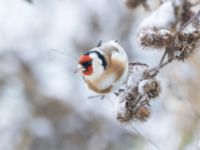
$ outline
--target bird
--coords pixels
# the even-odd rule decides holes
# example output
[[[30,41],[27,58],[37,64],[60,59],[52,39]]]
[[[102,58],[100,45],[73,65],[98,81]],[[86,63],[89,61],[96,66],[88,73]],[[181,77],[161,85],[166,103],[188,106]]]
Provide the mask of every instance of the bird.
[[[114,93],[120,89],[121,85],[122,85],[127,81],[129,69],[128,60],[127,54],[123,48],[119,45],[117,40],[112,40],[104,43],[103,44],[101,40],[96,47],[88,51],[80,56],[78,62],[77,68],[77,72],[81,72],[84,81],[89,89],[96,93],[101,94],[99,95],[104,95],[108,94],[112,92]]]

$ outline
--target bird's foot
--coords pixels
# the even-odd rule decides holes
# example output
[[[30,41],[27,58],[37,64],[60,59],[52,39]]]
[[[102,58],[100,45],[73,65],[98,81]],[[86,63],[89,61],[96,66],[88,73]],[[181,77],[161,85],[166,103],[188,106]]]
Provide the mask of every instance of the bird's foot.
[[[121,88],[122,89],[120,89],[116,92],[113,93],[117,96],[120,96],[118,95],[122,92],[125,92],[125,90]]]
[[[102,101],[105,97],[105,95],[94,95],[92,96],[87,97],[90,99],[100,98]]]

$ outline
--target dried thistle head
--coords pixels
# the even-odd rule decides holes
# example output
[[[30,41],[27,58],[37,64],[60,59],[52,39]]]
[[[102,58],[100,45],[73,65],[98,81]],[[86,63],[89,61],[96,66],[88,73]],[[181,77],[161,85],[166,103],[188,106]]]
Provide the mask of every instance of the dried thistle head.
[[[119,122],[123,123],[128,122],[132,119],[133,114],[131,113],[133,112],[128,110],[124,112],[118,112],[116,118]]]
[[[141,81],[138,87],[139,93],[140,93],[145,96],[146,96],[151,99],[154,98],[158,97],[160,93],[161,90],[160,83],[154,79],[149,79],[151,80],[145,80]]]
[[[182,61],[188,58],[196,49],[199,45],[200,37],[200,31],[196,30],[193,31],[188,33],[184,32],[178,32],[172,33],[171,31],[163,29],[161,30],[153,30],[147,29],[149,30],[145,30],[139,33],[138,40],[139,38],[139,43],[143,48],[144,49],[154,49],[156,50],[167,49],[169,58],[171,58]]]
[[[174,58],[178,60],[183,61],[186,59],[196,50],[197,46],[199,46],[200,34],[200,32],[199,31],[195,31],[191,33],[177,33],[174,43],[175,50],[173,52]]]
[[[144,121],[148,119],[151,113],[150,111],[151,107],[150,104],[151,100],[159,96],[161,89],[160,83],[156,80],[156,76],[161,68],[165,66],[174,60],[184,60],[190,56],[196,49],[199,45],[200,37],[200,32],[198,26],[200,22],[196,22],[195,30],[190,30],[190,32],[186,32],[185,29],[191,22],[190,20],[174,32],[157,27],[162,27],[166,25],[172,25],[173,19],[169,20],[163,23],[163,21],[160,26],[152,26],[148,28],[139,28],[141,29],[138,35],[139,42],[141,46],[145,48],[164,49],[165,51],[157,67],[149,69],[148,65],[143,64],[139,63],[130,63],[130,69],[129,67],[130,72],[126,86],[124,89],[124,92],[120,93],[117,98],[118,107],[121,108],[116,111],[117,116],[116,118],[122,123],[129,122],[135,120]],[[171,13],[173,13],[172,3],[169,1],[162,3],[164,9],[165,7],[167,13],[167,8],[171,8]],[[191,18],[200,17],[200,10],[196,15]],[[150,17],[154,16],[155,20],[155,14]],[[158,12],[162,10],[156,11]]]
[[[124,88],[124,92],[122,92],[118,95],[116,103],[117,103],[116,112],[116,118],[119,122],[123,123],[135,120],[144,121],[150,116],[150,107],[149,102],[154,98],[158,96],[160,92],[160,86],[159,82],[155,80],[155,77],[150,76],[150,70],[149,70],[147,65],[139,63],[132,63],[130,67],[130,73],[128,81],[126,85],[126,88]]]
[[[148,65],[140,63],[139,63],[135,62],[137,63],[132,63],[130,67],[129,68],[130,75],[129,76],[127,84],[128,87],[137,87],[140,81],[144,79],[145,78],[144,75],[145,73],[148,74]]]
[[[129,122],[131,119],[132,118],[131,111],[125,111],[127,112],[123,113],[118,112],[117,115],[116,119],[120,122],[122,123]]]
[[[141,106],[141,108],[140,106],[136,112],[136,118],[141,121],[145,121],[150,117],[151,113],[149,108],[145,106]]]
[[[171,42],[173,38],[173,33],[172,35],[171,31],[164,29],[156,31],[158,30],[147,29],[149,30],[146,29],[146,30],[141,31],[138,36],[138,39],[139,43],[143,48],[144,49],[151,49],[149,48],[158,49],[163,49],[168,46]]]

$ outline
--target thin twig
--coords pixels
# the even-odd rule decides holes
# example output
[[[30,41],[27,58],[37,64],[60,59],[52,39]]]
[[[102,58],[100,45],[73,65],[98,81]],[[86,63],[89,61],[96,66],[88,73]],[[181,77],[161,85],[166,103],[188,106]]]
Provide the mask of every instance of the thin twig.
[[[103,95],[92,95],[94,96],[89,96],[88,99],[92,99],[99,98],[102,100],[106,97]]]
[[[161,66],[167,54],[167,49],[166,49],[160,61],[158,69],[160,69]]]
[[[152,77],[157,75],[159,72],[159,71],[163,66],[163,60],[164,62],[166,55],[167,57],[167,49],[166,49],[162,56],[158,66],[154,68],[150,69],[150,72],[154,72],[151,74]]]
[[[150,72],[154,72],[151,74],[151,77],[153,77],[157,75],[159,73],[160,69],[161,69],[167,65],[172,62],[173,59],[170,59],[168,60],[164,63],[160,65],[157,67],[150,69]]]
[[[192,21],[193,23],[193,20],[197,19],[200,15],[200,10],[187,21],[178,29],[178,32],[180,32],[184,30]]]
[[[172,62],[173,59],[170,59],[164,63],[162,65],[161,64],[159,69],[163,68],[164,67],[168,64]]]
[[[138,65],[147,66],[148,68],[148,65],[143,63],[137,62],[129,62],[129,65],[132,66]]]

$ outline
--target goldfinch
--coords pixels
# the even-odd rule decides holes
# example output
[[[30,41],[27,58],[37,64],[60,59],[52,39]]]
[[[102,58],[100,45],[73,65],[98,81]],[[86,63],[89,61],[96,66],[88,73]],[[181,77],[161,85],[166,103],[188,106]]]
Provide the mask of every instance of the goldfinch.
[[[118,41],[110,41],[105,43],[98,42],[100,43],[96,47],[92,49],[80,56],[78,63],[78,70],[81,71],[84,80],[89,89],[99,94],[105,95],[111,92],[115,92],[119,89],[121,85],[127,81],[128,71],[128,59],[127,55],[125,51],[117,42]]]

